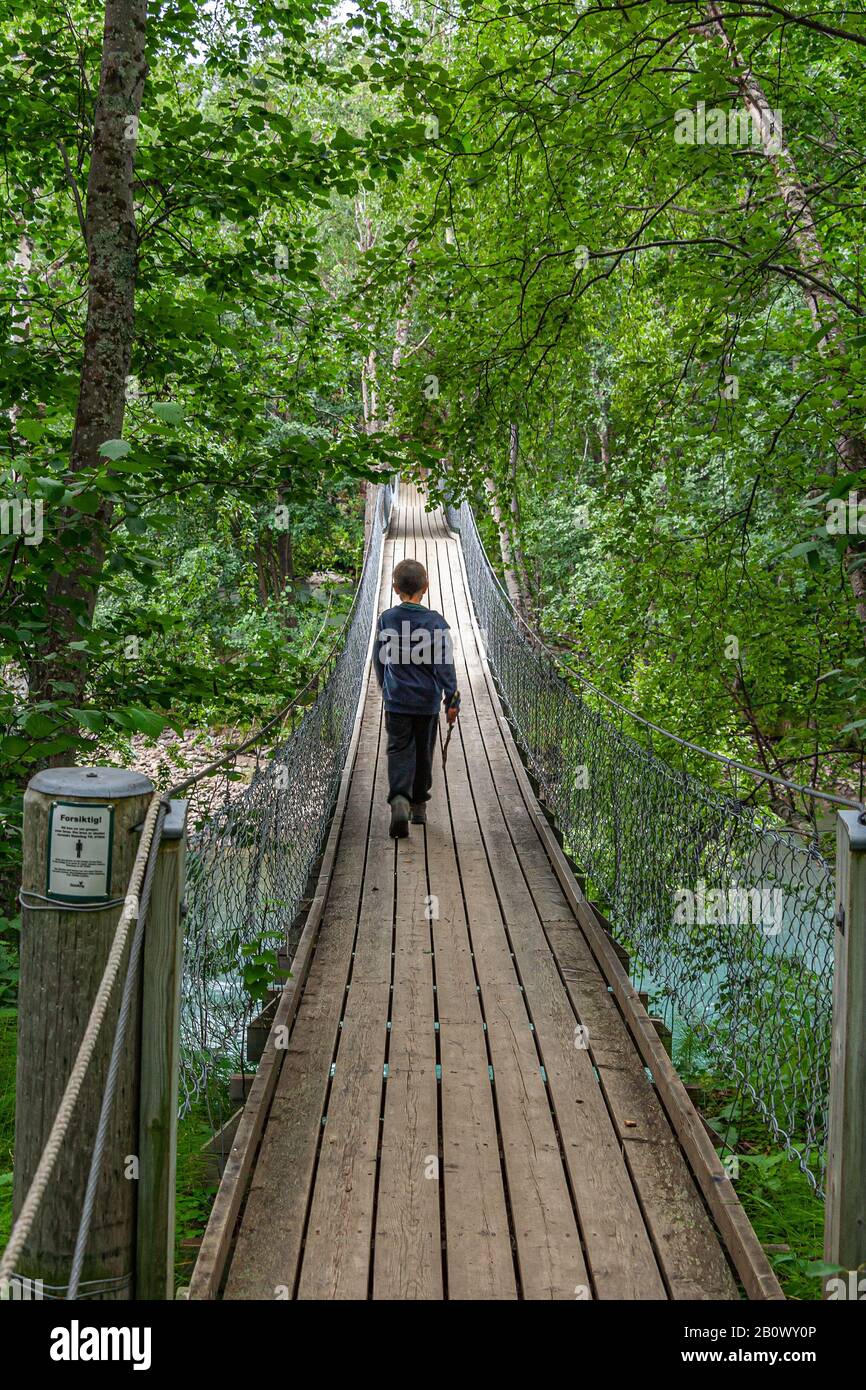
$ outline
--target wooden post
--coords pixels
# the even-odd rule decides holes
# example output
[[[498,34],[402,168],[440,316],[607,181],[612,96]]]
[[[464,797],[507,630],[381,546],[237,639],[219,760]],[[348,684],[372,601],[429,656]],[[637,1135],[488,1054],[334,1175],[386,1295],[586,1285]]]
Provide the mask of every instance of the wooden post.
[[[866,827],[857,811],[840,811],[837,821],[837,882],[833,1016],[824,1254],[827,1262],[854,1274],[854,1285],[866,1264]],[[838,1280],[827,1283],[838,1289]]]
[[[136,1255],[136,1299],[141,1300],[162,1300],[174,1298],[174,1260],[178,1086],[180,1051],[180,1014],[183,936],[181,905],[185,880],[186,829],[187,801],[172,801],[164,825],[153,881],[145,932],[142,988],[139,1135],[139,1174]]]
[[[21,948],[16,1097],[14,1212],[18,1213],[47,1138],[83,1034],[108,955],[138,846],[137,829],[144,817],[154,789],[148,778],[123,768],[50,768],[33,776],[24,797]],[[82,1295],[121,1299],[132,1297],[136,1188],[129,1161],[137,1152],[138,1112],[137,1076],[138,1008],[132,1009],[82,1276]],[[18,1264],[17,1275],[44,1280],[46,1293],[65,1289],[68,1281],[121,994],[117,986],[73,1118],[70,1136],[59,1154],[54,1174]]]

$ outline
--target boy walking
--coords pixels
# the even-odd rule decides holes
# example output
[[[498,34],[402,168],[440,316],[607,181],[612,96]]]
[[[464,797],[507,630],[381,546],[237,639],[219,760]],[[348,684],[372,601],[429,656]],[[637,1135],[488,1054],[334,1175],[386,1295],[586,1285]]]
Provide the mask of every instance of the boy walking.
[[[457,690],[450,630],[444,616],[422,604],[430,583],[424,566],[415,559],[404,559],[394,568],[393,587],[401,601],[380,616],[373,648],[374,669],[383,695],[386,722],[391,838],[403,838],[408,835],[410,814],[414,824],[426,824],[426,807],[432,782],[432,760],[438,725],[439,707],[444,698],[449,724],[457,719],[457,705],[452,706]]]

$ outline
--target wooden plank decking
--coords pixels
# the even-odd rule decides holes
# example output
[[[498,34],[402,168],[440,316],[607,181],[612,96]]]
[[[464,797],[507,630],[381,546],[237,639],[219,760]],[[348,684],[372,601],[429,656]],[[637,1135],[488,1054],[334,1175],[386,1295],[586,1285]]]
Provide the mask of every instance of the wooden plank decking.
[[[459,548],[439,513],[427,514],[415,489],[401,484],[400,504],[386,543],[379,607],[389,606],[392,566],[406,554],[418,557],[430,572],[430,603],[444,613],[452,627],[463,710],[449,750],[446,777],[438,760],[428,823],[397,844],[389,839],[384,731],[379,691],[371,674],[317,940],[264,1126],[222,1293],[227,1299],[731,1299],[739,1295],[731,1265],[676,1135],[575,906],[577,884],[565,891],[505,725],[473,624]],[[778,1297],[771,1273],[731,1193],[723,1210],[749,1243],[759,1296]]]

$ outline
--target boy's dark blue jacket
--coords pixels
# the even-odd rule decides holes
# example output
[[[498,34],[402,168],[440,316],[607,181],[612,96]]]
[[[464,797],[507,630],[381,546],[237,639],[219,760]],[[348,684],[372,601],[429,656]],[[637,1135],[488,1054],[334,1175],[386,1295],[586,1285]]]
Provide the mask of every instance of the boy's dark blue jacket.
[[[450,629],[444,617],[436,611],[412,602],[402,602],[380,615],[374,644],[373,661],[386,712],[409,714],[437,714],[443,695],[447,705],[457,690]]]

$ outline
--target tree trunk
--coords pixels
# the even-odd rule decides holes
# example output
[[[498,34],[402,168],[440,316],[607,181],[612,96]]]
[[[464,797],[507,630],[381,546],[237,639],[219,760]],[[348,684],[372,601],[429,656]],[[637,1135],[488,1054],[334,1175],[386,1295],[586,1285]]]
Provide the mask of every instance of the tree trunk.
[[[278,504],[286,509],[286,526],[277,531],[275,541],[277,580],[276,593],[278,597],[287,595],[291,601],[285,619],[287,627],[296,627],[298,621],[294,601],[294,586],[295,582],[290,514],[286,498],[286,489],[278,488]]]
[[[260,601],[263,606],[268,602],[269,594],[267,572],[267,559],[264,548],[264,544],[260,541],[254,545],[254,558],[256,567],[257,585]]]
[[[735,85],[760,137],[763,151],[772,169],[785,211],[785,220],[804,275],[800,284],[814,327],[827,329],[820,349],[845,367],[846,355],[843,332],[834,297],[823,286],[832,286],[832,273],[826,261],[808,195],[800,179],[792,153],[776,124],[766,95],[727,30],[716,0],[708,0],[707,13],[728,56]],[[866,569],[863,549],[852,542],[845,552],[849,579],[863,636],[866,643]],[[837,441],[837,451],[843,467],[851,474],[866,469],[866,445],[862,436],[843,428]]]
[[[377,416],[378,404],[377,362],[375,348],[370,348],[361,365],[360,377],[364,430],[367,435],[375,434],[379,427]],[[369,251],[376,242],[371,220],[366,210],[366,194],[361,194],[355,201],[355,214],[358,249],[362,256]],[[366,552],[372,534],[376,494],[374,484],[364,479],[360,485],[360,493],[364,501],[364,548]]]
[[[24,344],[30,339],[31,319],[29,307],[29,289],[28,278],[32,269],[34,242],[23,215],[14,215],[13,219],[20,230],[17,249],[13,258],[13,275],[15,279],[14,300],[10,316],[10,342],[17,344]],[[22,413],[21,403],[14,403],[9,410],[9,417],[13,426]]]
[[[600,456],[604,477],[608,478],[611,459],[611,444],[609,414],[610,403],[600,381],[597,367],[593,361],[591,368],[591,384],[599,415],[598,441]]]
[[[99,446],[121,435],[134,329],[134,301],[137,265],[137,236],[133,190],[137,129],[147,68],[145,53],[147,0],[106,0],[100,79],[95,108],[85,224],[88,271],[87,315],[79,393],[70,458],[71,477],[100,466]],[[57,680],[70,682],[80,703],[86,678],[86,660],[82,653],[70,650],[69,645],[92,622],[112,506],[105,502],[91,519],[69,510],[59,521],[59,529],[91,527],[88,543],[73,547],[80,560],[71,574],[56,574],[49,583],[47,596],[48,646],[29,674],[31,697],[51,699]]]
[[[20,344],[27,342],[30,336],[31,320],[29,306],[29,291],[28,278],[32,269],[34,241],[23,215],[15,215],[13,219],[20,229],[17,249],[13,258],[13,273],[17,282],[14,292],[16,302],[10,314],[10,341]]]
[[[293,558],[291,532],[288,528],[280,534],[278,544],[280,580],[282,590],[293,587],[294,583]]]
[[[495,483],[489,477],[484,484],[487,493],[491,514],[496,524],[506,587],[510,599],[515,609],[522,617],[526,618],[524,598],[519,582],[508,523],[500,507]]]
[[[377,358],[375,349],[371,349],[362,365],[361,382],[365,432],[369,435],[377,434],[383,427],[378,415],[378,395]],[[414,288],[414,261],[412,257],[416,243],[412,241],[408,247],[409,264],[407,286],[400,314],[395,325],[395,340],[391,360],[392,372],[396,373],[399,368],[409,335],[409,317]],[[365,551],[370,541],[374,522],[376,494],[374,485],[368,481],[362,485],[365,502]],[[370,221],[365,214],[363,221],[356,206],[356,221],[359,227],[359,248],[363,253],[376,242]],[[387,407],[387,424],[392,425],[394,417],[394,408],[392,400]]]
[[[407,245],[407,281],[400,313],[395,326],[395,343],[392,352],[392,372],[396,375],[402,361],[403,354],[408,343],[411,309],[415,286],[415,264],[414,255],[417,245],[417,241],[413,240]],[[389,403],[388,414],[389,422],[393,421],[394,407],[393,400]]]
[[[510,425],[509,472],[511,489],[510,496],[511,534],[516,576],[519,590],[522,597],[522,611],[526,619],[530,622],[532,614],[532,594],[521,540],[520,511],[517,483],[517,477],[519,454],[519,425],[513,421]]]

